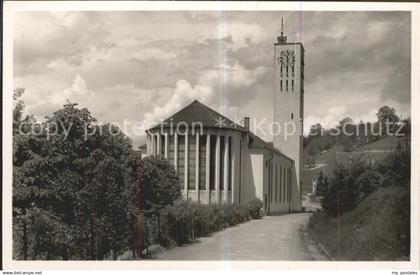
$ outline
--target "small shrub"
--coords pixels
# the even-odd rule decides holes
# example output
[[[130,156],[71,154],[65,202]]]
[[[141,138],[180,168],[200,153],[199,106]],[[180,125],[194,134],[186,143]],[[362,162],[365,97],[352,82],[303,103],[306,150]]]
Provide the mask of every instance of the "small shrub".
[[[223,205],[217,204],[211,204],[209,205],[210,211],[210,218],[209,222],[211,223],[212,232],[220,230],[224,228],[225,226],[225,222]]]
[[[197,236],[205,236],[214,231],[215,226],[212,222],[213,217],[212,216],[211,206],[207,205],[202,205],[198,204],[197,206],[195,218],[195,231]]]
[[[167,227],[169,232],[169,236],[179,245],[187,243],[191,240],[192,236],[193,220],[193,211],[190,203],[185,201],[177,201],[171,206],[167,207],[167,218],[166,216]]]
[[[218,231],[226,227],[236,225],[251,219],[251,213],[249,206],[245,206],[237,204],[214,204],[204,205],[189,201],[180,200],[171,205],[166,207],[159,212],[159,222],[156,216],[150,215],[142,220],[142,247],[149,247],[154,244],[159,244],[165,247],[171,247],[175,245],[180,245],[188,243],[198,237],[205,236],[212,232]],[[253,211],[256,212],[255,217],[260,217],[259,211],[261,210],[262,202],[254,202]],[[158,229],[158,223],[160,223],[160,232]]]
[[[256,198],[248,203],[247,208],[252,219],[259,219],[262,217],[262,213],[263,203],[261,200]]]
[[[141,240],[141,247],[144,252],[141,253],[144,255],[148,254],[148,247],[157,242],[158,231],[157,230],[157,225],[156,220],[149,217],[146,217],[143,213],[140,217],[140,226],[141,234],[140,232]]]
[[[244,222],[250,219],[250,215],[248,210],[246,207],[236,204],[232,204],[234,205],[227,205],[225,209],[225,219],[228,225],[231,226]]]

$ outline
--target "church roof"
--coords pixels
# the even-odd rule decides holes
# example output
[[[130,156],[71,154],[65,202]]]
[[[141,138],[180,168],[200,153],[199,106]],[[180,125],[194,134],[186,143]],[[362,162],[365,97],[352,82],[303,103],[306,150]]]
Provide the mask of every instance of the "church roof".
[[[249,148],[263,148],[274,152],[283,156],[292,161],[294,161],[291,159],[282,152],[274,147],[272,143],[267,142],[250,131],[226,117],[203,104],[197,100],[194,101],[162,122],[149,129],[149,130],[160,129],[163,122],[163,128],[169,127],[171,124],[174,128],[180,123],[189,125],[190,126],[194,123],[200,122],[203,126],[203,127],[212,128],[228,129],[237,130],[243,132],[248,132],[250,136],[250,141]]]
[[[186,124],[190,126],[194,123],[200,122],[204,127],[212,128],[229,129],[242,131],[246,131],[246,129],[240,125],[234,122],[230,119],[217,112],[203,104],[197,100],[194,101],[173,115],[162,122],[149,129],[149,130],[156,129],[160,128],[162,123],[164,128],[169,127],[171,123],[175,127],[177,125]]]
[[[250,134],[250,141],[249,148],[263,148],[281,155],[286,158],[293,162],[294,161],[280,150],[274,147],[272,142],[267,142],[263,140],[263,139],[251,132],[249,132]]]

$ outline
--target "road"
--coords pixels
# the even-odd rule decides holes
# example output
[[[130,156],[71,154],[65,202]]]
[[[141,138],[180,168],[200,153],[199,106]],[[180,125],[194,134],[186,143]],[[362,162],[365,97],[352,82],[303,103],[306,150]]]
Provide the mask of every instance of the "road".
[[[313,255],[318,253],[308,248],[302,237],[301,227],[307,222],[310,214],[306,213],[296,213],[276,216],[267,216],[259,220],[253,220],[227,229],[216,233],[208,237],[204,237],[191,244],[166,250],[154,257],[159,260],[291,260],[297,260],[302,261],[319,259],[319,255]]]

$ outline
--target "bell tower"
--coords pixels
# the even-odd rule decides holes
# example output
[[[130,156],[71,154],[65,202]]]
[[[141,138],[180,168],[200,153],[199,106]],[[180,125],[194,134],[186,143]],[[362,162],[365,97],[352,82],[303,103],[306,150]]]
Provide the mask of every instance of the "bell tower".
[[[274,73],[274,100],[273,121],[278,129],[273,130],[273,144],[275,148],[290,158],[294,160],[294,168],[292,172],[292,192],[293,196],[292,201],[292,211],[300,211],[302,206],[301,201],[302,193],[301,195],[303,160],[303,124],[304,84],[304,49],[301,42],[287,42],[287,38],[283,33],[283,20],[282,18],[281,35],[277,37],[277,41],[274,45]]]

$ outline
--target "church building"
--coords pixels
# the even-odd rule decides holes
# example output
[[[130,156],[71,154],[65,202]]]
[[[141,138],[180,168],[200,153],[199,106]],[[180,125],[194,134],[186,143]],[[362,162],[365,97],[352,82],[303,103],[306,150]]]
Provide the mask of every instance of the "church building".
[[[179,176],[181,188],[184,198],[206,204],[211,203],[234,203],[245,204],[257,197],[264,202],[264,211],[268,214],[301,211],[302,207],[301,196],[301,179],[303,155],[303,111],[304,49],[302,43],[288,43],[282,32],[274,45],[273,74],[274,99],[273,122],[281,127],[281,131],[273,134],[273,142],[266,142],[250,131],[250,118],[245,117],[242,126],[196,100],[159,124],[147,130],[147,155],[160,155],[166,158],[174,167]],[[285,135],[286,126],[294,129]]]

